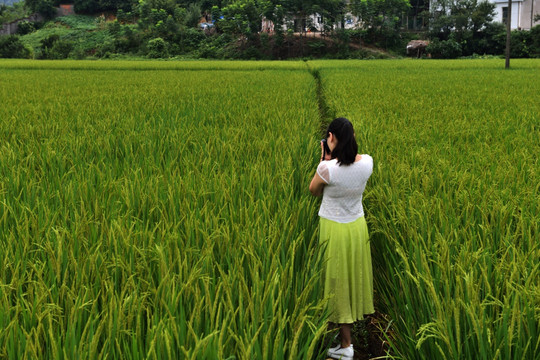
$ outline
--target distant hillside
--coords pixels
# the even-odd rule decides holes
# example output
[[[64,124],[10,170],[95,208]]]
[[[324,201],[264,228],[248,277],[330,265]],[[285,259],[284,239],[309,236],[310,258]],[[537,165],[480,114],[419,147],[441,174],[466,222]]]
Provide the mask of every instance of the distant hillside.
[[[0,5],[4,4],[5,5],[12,5],[14,3],[21,2],[24,0],[0,0]]]

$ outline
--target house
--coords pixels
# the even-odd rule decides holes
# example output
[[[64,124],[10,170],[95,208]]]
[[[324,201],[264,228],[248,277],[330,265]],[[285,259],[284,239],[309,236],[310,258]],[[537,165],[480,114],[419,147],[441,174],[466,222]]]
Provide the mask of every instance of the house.
[[[307,15],[307,18],[298,17],[294,17],[288,21],[283,25],[282,30],[285,31],[290,28],[295,32],[324,32],[324,26],[323,17],[318,14]],[[341,29],[339,28],[352,29],[357,28],[359,22],[358,18],[350,14],[346,14],[345,19],[333,25],[333,29]],[[275,29],[273,22],[263,17],[262,22],[262,32],[273,33]]]
[[[540,21],[534,21],[534,16],[540,16],[540,0],[512,0],[511,30],[529,30],[536,25],[540,25]],[[431,8],[431,0],[416,0],[412,5],[410,10],[402,15],[402,28],[406,30],[426,30],[428,25],[427,19],[421,14]],[[320,32],[324,31],[324,24],[322,16],[318,14],[308,15],[307,18],[295,17],[283,26],[283,30],[292,29],[296,32],[309,31],[313,31]],[[493,21],[506,24],[508,13],[508,0],[487,0],[491,3],[495,5],[495,15]],[[344,19],[333,26],[334,29],[344,28],[349,29],[357,28],[359,24],[359,19],[349,13],[345,15]],[[272,33],[274,30],[274,24],[269,20],[263,17],[262,26],[262,31]]]
[[[527,30],[536,25],[540,25],[540,21],[534,22],[534,15],[540,15],[540,0],[512,0],[511,29],[520,29]],[[495,8],[496,14],[493,21],[505,23],[508,15],[508,1],[502,0],[487,0],[490,2],[495,4]]]

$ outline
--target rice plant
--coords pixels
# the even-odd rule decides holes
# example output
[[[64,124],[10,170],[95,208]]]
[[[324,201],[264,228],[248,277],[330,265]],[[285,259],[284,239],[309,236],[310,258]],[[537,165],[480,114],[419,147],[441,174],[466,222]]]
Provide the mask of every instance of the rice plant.
[[[375,168],[364,198],[371,238],[378,310],[389,314],[390,359],[540,359],[539,166],[540,63],[536,60],[515,60],[512,71],[503,71],[500,60],[460,61],[166,62],[1,60],[0,69],[0,358],[91,359],[304,359],[325,358],[321,340],[326,331],[327,315],[320,282],[321,260],[317,224],[318,201],[306,189],[318,160],[318,140],[327,115],[347,116],[354,122],[360,150],[375,157]]]
[[[0,92],[0,261],[0,358],[13,359],[27,358],[70,359],[80,358],[235,359],[309,358],[317,356],[316,343],[325,331],[325,311],[320,296],[320,264],[316,228],[316,202],[308,196],[307,186],[317,143],[317,108],[310,75],[304,71],[244,71],[239,67],[231,71],[151,70],[156,63],[134,64],[140,68],[114,70],[115,63],[91,64],[89,71],[54,61],[44,68],[18,69],[15,61],[0,72],[2,84]]]
[[[329,106],[337,113],[350,117],[354,122],[360,147],[376,159],[376,165],[365,200],[372,237],[376,287],[380,305],[393,321],[392,353],[398,359],[540,359],[540,237],[539,178],[540,128],[540,64],[537,60],[517,61],[513,71],[504,71],[501,60],[488,61],[370,62],[318,63]]]

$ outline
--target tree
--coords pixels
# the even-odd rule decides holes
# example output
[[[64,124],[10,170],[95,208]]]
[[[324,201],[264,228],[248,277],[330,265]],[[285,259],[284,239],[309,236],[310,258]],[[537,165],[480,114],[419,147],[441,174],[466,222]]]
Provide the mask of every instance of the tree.
[[[25,7],[23,2],[15,3],[11,6],[4,4],[0,4],[0,23],[4,23],[9,22],[26,17],[30,14],[29,9]]]
[[[221,9],[223,19],[218,19],[219,27],[223,32],[238,36],[248,36],[254,33],[258,33],[261,29],[263,10],[255,0],[237,0],[226,6]]]
[[[461,55],[472,55],[479,46],[479,42],[483,41],[488,32],[485,31],[490,25],[495,13],[495,5],[485,0],[433,0],[431,11],[427,14],[429,17],[429,35],[432,40],[436,38],[442,42],[450,40],[459,44],[461,48]]]
[[[396,22],[399,22],[399,18],[403,12],[407,11],[410,7],[410,3],[409,0],[352,0],[350,5],[351,9],[351,13],[359,18],[362,27],[366,29],[371,28],[382,28],[386,26],[396,27]]]
[[[31,58],[31,51],[27,48],[23,44],[18,36],[14,35],[7,36],[0,36],[0,58]]]
[[[32,12],[41,14],[44,18],[49,19],[53,18],[56,14],[56,9],[52,0],[25,0],[25,4]]]
[[[343,20],[346,4],[344,0],[288,0],[281,3],[287,16],[297,21],[297,28],[295,31],[300,30],[302,33],[306,31],[308,26],[308,18],[312,15],[319,14],[325,23],[334,25],[333,24],[340,20]]]
[[[409,0],[352,0],[350,5],[351,13],[359,18],[362,28],[366,30],[372,42],[383,41],[387,42],[383,45],[386,47],[395,45],[394,42],[399,39],[399,34],[401,22],[401,15],[407,11],[411,6]]]
[[[86,13],[91,14],[106,11],[115,11],[120,10],[127,12],[131,12],[134,8],[137,2],[133,0],[73,0],[74,8],[77,13]],[[32,1],[44,1],[42,0],[29,0]]]

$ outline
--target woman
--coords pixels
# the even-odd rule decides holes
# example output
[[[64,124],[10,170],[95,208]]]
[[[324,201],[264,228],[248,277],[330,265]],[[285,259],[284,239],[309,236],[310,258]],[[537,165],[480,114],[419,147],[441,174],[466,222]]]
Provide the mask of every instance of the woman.
[[[309,187],[311,193],[315,196],[323,195],[319,212],[320,220],[320,242],[326,242],[324,282],[324,296],[329,297],[330,323],[339,324],[341,344],[328,350],[328,356],[337,359],[353,359],[354,351],[351,342],[351,330],[354,321],[363,319],[363,315],[374,313],[371,257],[368,232],[362,204],[362,195],[373,168],[373,160],[371,156],[359,153],[352,124],[346,118],[337,118],[328,126],[326,140],[331,154],[327,154],[321,141],[322,157]]]

